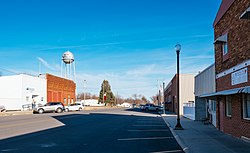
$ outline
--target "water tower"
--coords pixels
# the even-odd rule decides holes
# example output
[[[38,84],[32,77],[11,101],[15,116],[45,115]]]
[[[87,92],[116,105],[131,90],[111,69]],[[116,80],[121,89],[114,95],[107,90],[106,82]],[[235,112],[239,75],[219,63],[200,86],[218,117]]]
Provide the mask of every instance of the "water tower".
[[[71,51],[65,51],[67,52],[63,53],[62,57],[61,68],[61,75],[63,78],[63,74],[64,72],[64,77],[68,79],[70,79],[76,81],[75,68],[74,56],[73,53],[69,52]],[[64,64],[64,69],[63,67]]]

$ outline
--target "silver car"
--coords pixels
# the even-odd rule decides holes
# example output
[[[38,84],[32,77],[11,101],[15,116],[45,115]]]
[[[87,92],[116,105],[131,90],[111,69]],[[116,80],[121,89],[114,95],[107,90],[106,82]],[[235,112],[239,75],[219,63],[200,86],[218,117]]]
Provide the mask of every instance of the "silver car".
[[[83,105],[80,103],[73,103],[75,104],[71,104],[67,106],[65,106],[65,111],[68,111],[66,112],[71,111],[81,111],[83,109]]]
[[[37,113],[41,114],[45,112],[55,112],[60,113],[64,111],[65,110],[64,105],[60,102],[49,102],[43,106],[38,106],[33,109],[33,113]]]

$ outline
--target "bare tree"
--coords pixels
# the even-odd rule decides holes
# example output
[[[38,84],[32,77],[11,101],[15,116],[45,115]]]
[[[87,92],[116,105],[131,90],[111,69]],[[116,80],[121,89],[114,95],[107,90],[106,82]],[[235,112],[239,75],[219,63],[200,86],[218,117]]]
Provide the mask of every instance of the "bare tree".
[[[153,95],[155,96],[150,97],[151,101],[156,104],[158,103],[158,95]]]
[[[98,96],[94,95],[96,94],[92,94],[88,92],[86,93],[85,94],[85,99],[98,99]],[[79,93],[77,96],[78,101],[79,100],[83,100],[84,98],[84,93]]]

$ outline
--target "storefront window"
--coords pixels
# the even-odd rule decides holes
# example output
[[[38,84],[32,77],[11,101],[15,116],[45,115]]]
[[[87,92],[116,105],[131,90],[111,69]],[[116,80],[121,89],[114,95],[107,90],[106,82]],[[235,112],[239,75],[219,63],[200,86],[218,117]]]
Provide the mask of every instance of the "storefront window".
[[[243,118],[246,119],[250,119],[250,94],[247,94],[243,95]]]
[[[226,96],[226,116],[231,117],[232,113],[232,104],[231,97],[230,96]]]

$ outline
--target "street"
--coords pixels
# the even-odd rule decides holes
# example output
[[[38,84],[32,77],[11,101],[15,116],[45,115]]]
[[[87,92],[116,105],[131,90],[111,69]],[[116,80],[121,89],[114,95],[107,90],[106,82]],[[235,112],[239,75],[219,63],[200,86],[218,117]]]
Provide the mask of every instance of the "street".
[[[76,112],[72,112],[59,114],[53,113],[17,116],[3,117],[0,118],[1,125],[0,126],[0,152],[63,152],[71,152],[69,153],[80,152],[116,153],[129,152],[145,153],[152,152],[183,152],[163,120],[159,114],[151,112],[141,112],[135,109],[107,109],[103,110],[88,111]]]

